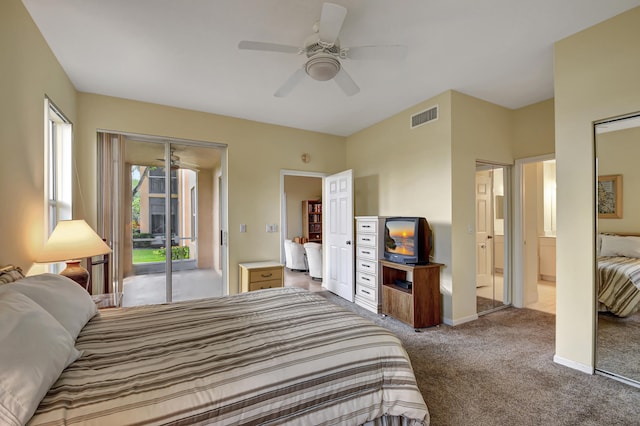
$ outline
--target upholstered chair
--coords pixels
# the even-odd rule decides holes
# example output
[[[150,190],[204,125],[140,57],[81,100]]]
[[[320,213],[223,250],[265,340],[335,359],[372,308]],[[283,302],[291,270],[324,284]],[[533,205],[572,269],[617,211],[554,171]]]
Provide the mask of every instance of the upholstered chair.
[[[304,247],[300,244],[287,239],[284,244],[285,250],[285,262],[287,268],[293,271],[307,271],[307,266],[305,258],[305,252]]]
[[[322,280],[323,276],[323,263],[322,244],[312,242],[304,243],[304,248],[307,255],[307,260],[309,267],[309,276],[313,279],[318,280]]]

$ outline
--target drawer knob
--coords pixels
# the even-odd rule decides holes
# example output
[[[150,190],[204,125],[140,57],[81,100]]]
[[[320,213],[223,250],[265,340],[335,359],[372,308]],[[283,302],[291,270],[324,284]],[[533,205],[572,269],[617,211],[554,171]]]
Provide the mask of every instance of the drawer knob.
[[[366,290],[362,289],[361,291],[366,294],[369,295],[370,295],[370,292]]]
[[[272,273],[265,274],[263,273],[260,275],[264,278],[267,278],[272,276],[274,274]]]

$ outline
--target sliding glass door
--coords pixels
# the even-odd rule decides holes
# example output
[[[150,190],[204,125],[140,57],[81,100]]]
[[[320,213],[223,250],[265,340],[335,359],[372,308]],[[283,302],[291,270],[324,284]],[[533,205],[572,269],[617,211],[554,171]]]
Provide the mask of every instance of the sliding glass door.
[[[222,177],[223,149],[219,147],[181,143],[134,135],[124,135],[119,142],[121,150],[119,172],[115,172],[122,182],[118,199],[122,201],[119,230],[114,233],[120,235],[120,253],[116,263],[121,267],[122,284],[119,289],[124,292],[123,305],[128,306],[169,302],[222,295],[226,276],[220,254],[224,249],[220,240],[220,220],[218,212],[222,212],[223,199],[218,182]]]

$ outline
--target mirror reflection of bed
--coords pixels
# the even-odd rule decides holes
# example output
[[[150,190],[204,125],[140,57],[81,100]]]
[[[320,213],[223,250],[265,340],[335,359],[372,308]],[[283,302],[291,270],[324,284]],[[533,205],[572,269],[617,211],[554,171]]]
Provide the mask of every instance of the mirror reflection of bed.
[[[597,329],[596,370],[640,387],[640,365],[639,361],[640,345],[640,197],[635,195],[640,185],[640,170],[637,166],[637,159],[640,155],[640,113],[631,116],[596,124],[596,176],[617,176],[622,184],[618,197],[610,197],[602,192],[606,189],[597,184],[600,195],[596,199],[598,215],[597,222],[598,231],[596,245],[598,271],[596,275],[597,297]],[[613,200],[615,213],[611,212],[612,206],[607,204],[606,199]]]

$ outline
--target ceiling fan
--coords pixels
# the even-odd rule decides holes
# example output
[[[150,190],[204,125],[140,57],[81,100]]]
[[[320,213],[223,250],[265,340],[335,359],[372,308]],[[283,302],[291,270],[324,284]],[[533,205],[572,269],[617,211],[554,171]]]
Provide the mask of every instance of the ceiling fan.
[[[195,171],[200,171],[192,164],[182,161],[180,157],[175,154],[175,149],[171,147],[170,154],[170,169],[172,170],[185,169],[189,169]],[[156,158],[157,161],[165,162],[165,158]]]
[[[308,58],[302,67],[292,74],[289,78],[273,95],[277,97],[287,96],[307,75],[318,81],[325,81],[333,79],[347,96],[353,96],[361,90],[342,66],[341,60],[348,59],[360,60],[365,59],[380,59],[399,60],[405,58],[408,47],[401,45],[368,46],[350,47],[341,47],[338,37],[348,10],[342,6],[331,3],[324,3],[322,9],[320,20],[313,25],[313,34],[307,37],[302,48],[298,47],[273,43],[254,41],[242,41],[238,44],[239,49],[300,54],[305,54]]]

